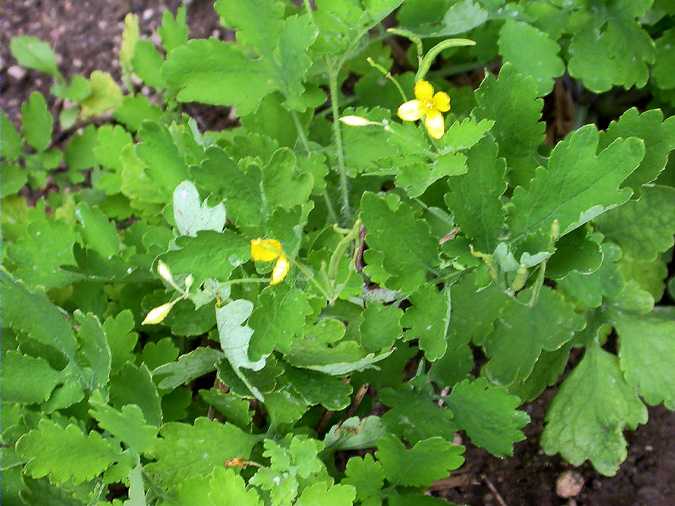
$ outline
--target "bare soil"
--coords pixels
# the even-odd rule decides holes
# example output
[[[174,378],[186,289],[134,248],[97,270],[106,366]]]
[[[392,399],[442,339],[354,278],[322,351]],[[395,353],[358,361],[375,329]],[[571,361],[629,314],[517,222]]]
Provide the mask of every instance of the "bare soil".
[[[587,464],[575,470],[584,478],[584,486],[577,496],[566,499],[556,496],[556,482],[562,473],[573,468],[559,458],[544,455],[538,447],[545,411],[554,392],[550,390],[537,401],[526,407],[533,420],[526,430],[528,439],[516,446],[514,458],[498,459],[469,444],[466,457],[467,464],[461,473],[438,485],[434,493],[460,504],[511,506],[675,506],[675,415],[660,407],[650,409],[650,422],[629,435],[629,457],[615,477],[607,478],[599,475]],[[49,80],[35,72],[18,73],[9,51],[10,37],[18,35],[34,35],[50,43],[60,57],[60,67],[65,76],[80,73],[88,76],[91,71],[101,68],[119,78],[117,55],[126,12],[139,14],[143,34],[149,36],[160,22],[163,8],[175,9],[181,0],[0,0],[0,107],[14,120],[18,119],[20,104],[36,89],[48,92]],[[188,15],[192,37],[225,36],[226,32],[220,25],[209,0],[194,0],[189,3]],[[190,111],[204,127],[218,128],[228,112],[223,110],[196,107]]]

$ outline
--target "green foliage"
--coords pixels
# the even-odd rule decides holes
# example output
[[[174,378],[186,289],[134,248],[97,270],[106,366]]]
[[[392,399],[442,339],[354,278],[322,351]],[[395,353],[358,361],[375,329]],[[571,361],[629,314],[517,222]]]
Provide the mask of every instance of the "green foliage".
[[[427,490],[464,464],[464,448],[452,442],[460,430],[477,446],[499,457],[512,456],[529,420],[524,404],[553,389],[541,446],[577,466],[587,460],[602,474],[613,475],[628,453],[624,432],[646,422],[646,404],[675,409],[675,362],[672,264],[675,215],[673,54],[675,11],[656,1],[533,2],[470,0],[216,0],[213,5],[229,40],[190,38],[188,4],[164,15],[152,38],[136,15],[126,16],[119,55],[121,84],[103,68],[86,76],[61,74],[58,57],[46,43],[28,35],[11,38],[10,51],[17,64],[50,78],[49,94],[30,90],[16,117],[0,111],[0,230],[3,238],[0,300],[3,406],[3,499],[9,504],[168,506],[316,506],[449,504]],[[400,121],[396,108],[414,96],[415,79],[425,79],[450,97],[450,107],[422,102],[423,122]],[[215,106],[229,128],[214,129],[188,102]]]

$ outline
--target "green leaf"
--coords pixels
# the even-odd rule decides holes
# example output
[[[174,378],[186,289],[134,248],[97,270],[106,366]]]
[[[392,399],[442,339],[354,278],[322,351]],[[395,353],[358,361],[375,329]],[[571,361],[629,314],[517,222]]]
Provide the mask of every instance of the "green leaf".
[[[366,34],[369,29],[377,24],[401,4],[403,0],[379,0],[372,2],[368,2],[362,7],[363,2],[359,2],[352,0],[318,0],[316,3],[317,9],[314,13],[314,21],[319,29],[320,35],[313,49],[321,54],[332,55],[339,55],[344,53],[362,36]]]
[[[120,411],[106,404],[102,396],[100,394],[92,396],[89,400],[91,407],[89,414],[96,419],[100,427],[125,443],[128,447],[141,454],[151,449],[157,437],[158,427],[147,424],[142,411],[138,406],[131,404],[124,406]]]
[[[0,111],[0,154],[5,160],[14,161],[18,158],[22,150],[22,140],[14,125],[7,115],[2,111]]]
[[[122,103],[122,92],[117,84],[109,73],[96,70],[90,76],[91,94],[85,99],[81,101],[81,115],[82,119],[87,119],[93,116],[99,116],[115,110]]]
[[[386,435],[386,430],[379,416],[372,415],[361,419],[357,417],[351,417],[335,425],[329,430],[324,439],[325,447],[336,450],[355,450],[375,447],[378,440]]]
[[[44,294],[30,292],[23,283],[16,280],[4,270],[0,270],[0,294],[3,325],[24,333],[33,339],[56,350],[70,360],[74,360],[77,344],[74,333],[62,310],[50,302]]]
[[[141,39],[136,44],[132,62],[134,71],[146,85],[150,86],[158,90],[162,90],[165,86],[164,80],[161,73],[161,68],[163,59],[161,55],[150,40]]]
[[[675,46],[675,29],[665,30],[659,38],[655,40],[655,62],[652,68],[652,77],[658,87],[665,90],[669,90],[675,88],[675,58],[671,49]]]
[[[120,248],[120,243],[116,227],[98,207],[93,207],[85,202],[81,202],[77,207],[75,211],[75,215],[81,227],[81,233],[86,246],[101,254],[105,258],[109,258],[116,254]]]
[[[57,78],[60,74],[57,65],[57,60],[56,55],[48,44],[35,37],[29,36],[18,36],[12,38],[10,42],[10,49],[12,54],[21,66],[43,72]]]
[[[173,195],[173,206],[174,220],[179,233],[185,235],[195,237],[199,231],[210,230],[217,232],[221,232],[225,226],[226,218],[226,210],[222,202],[213,207],[209,206],[206,200],[201,202],[197,189],[193,183],[189,181],[182,181],[175,189]]]
[[[145,162],[148,176],[164,191],[167,197],[173,194],[176,187],[187,178],[187,169],[184,159],[178,150],[168,129],[161,124],[150,122],[143,123],[139,132],[139,136],[142,142],[136,146],[136,152],[139,158]]]
[[[621,257],[621,249],[612,243],[603,243],[601,246],[603,259],[600,268],[596,271],[588,275],[577,273],[572,273],[558,282],[558,286],[563,293],[570,297],[583,307],[590,309],[600,307],[604,298],[613,298],[619,295],[624,286],[624,281],[619,271],[617,263]]]
[[[403,316],[403,311],[394,305],[385,305],[377,303],[368,303],[365,308],[360,317],[359,330],[359,340],[364,349],[370,352],[377,352],[383,350],[389,350],[402,335],[401,319]]]
[[[97,130],[97,143],[94,149],[94,154],[98,163],[108,169],[119,170],[122,168],[122,150],[133,142],[132,137],[124,128],[118,125],[105,125]]]
[[[422,286],[409,297],[413,307],[408,308],[403,316],[402,325],[407,328],[406,339],[419,339],[419,348],[424,351],[426,359],[432,362],[442,357],[447,349],[446,337],[450,323],[451,307],[451,290],[438,291],[434,285],[427,284]]]
[[[225,204],[231,217],[239,227],[256,228],[266,221],[270,219],[275,209],[291,210],[297,206],[306,203],[312,190],[313,182],[311,174],[300,172],[294,153],[286,148],[282,148],[275,151],[268,163],[261,167],[253,163],[245,168],[238,167],[220,149],[208,149],[206,161],[202,165],[202,170],[212,170],[217,173],[222,185],[220,188],[225,197]]]
[[[623,181],[637,168],[645,153],[643,142],[636,138],[618,139],[597,154],[599,138],[595,125],[587,125],[575,131],[553,149],[547,168],[539,167],[528,188],[520,187],[515,189],[512,201],[514,209],[511,225],[513,239],[521,238],[538,230],[548,233],[553,220],[558,220],[561,237],[601,214],[626,202],[632,194],[632,189],[621,187]]]
[[[542,351],[553,351],[558,349],[571,339],[576,331],[581,330],[585,323],[583,318],[574,312],[574,307],[568,303],[556,291],[543,286],[536,304],[531,308],[527,303],[532,295],[530,289],[519,294],[518,298],[507,306],[500,318],[493,334],[488,337],[485,348],[490,359],[485,367],[486,375],[496,383],[507,386],[526,379],[531,373]]]
[[[143,348],[141,359],[153,372],[154,377],[154,369],[174,361],[178,358],[180,351],[178,347],[174,343],[171,337],[166,337],[154,342],[148,342]]]
[[[381,505],[382,501],[382,489],[384,486],[385,475],[382,466],[379,462],[375,461],[372,454],[367,454],[363,457],[351,457],[347,462],[345,473],[345,477],[342,481],[342,483],[353,486],[357,493],[356,498],[361,504],[369,506]]]
[[[663,121],[663,112],[659,109],[654,109],[639,113],[636,107],[629,109],[617,120],[611,122],[606,132],[601,133],[600,142],[600,147],[603,148],[611,144],[614,140],[633,136],[642,139],[645,144],[645,156],[639,166],[626,180],[624,184],[632,188],[637,193],[642,191],[641,185],[654,181],[667,165],[669,153],[675,148],[675,118],[671,117]]]
[[[445,196],[445,201],[449,209],[453,214],[457,223],[464,235],[470,238],[478,251],[490,253],[494,251],[499,241],[505,221],[505,214],[501,200],[507,186],[505,175],[505,163],[503,159],[497,157],[497,146],[491,138],[485,138],[472,148],[468,155],[468,162],[469,170],[468,174],[454,178],[448,182],[449,191]]]
[[[199,347],[188,353],[181,355],[177,361],[164,364],[157,368],[153,372],[153,378],[159,380],[158,386],[162,389],[172,390],[181,385],[185,384],[210,372],[216,370],[216,363],[220,361],[224,356],[222,352],[213,348],[203,347]]]
[[[405,3],[399,15],[399,19],[404,27],[420,37],[446,37],[466,32],[483,24],[488,20],[488,11],[481,7],[481,3],[474,0],[461,0],[457,2],[442,2],[429,5],[429,10],[424,9],[425,6],[417,2]]]
[[[124,29],[122,35],[122,40],[119,51],[119,56],[120,66],[125,73],[129,74],[132,70],[132,63],[136,47],[140,37],[140,33],[139,20],[137,15],[129,13],[125,16],[124,23]]]
[[[160,397],[149,370],[144,364],[138,366],[131,362],[126,362],[110,380],[110,405],[120,409],[129,404],[134,404],[140,407],[147,422],[159,427],[162,421],[162,413]]]
[[[274,82],[269,73],[268,67],[261,60],[251,60],[235,45],[212,39],[207,40],[191,40],[185,44],[172,50],[162,67],[162,73],[168,85],[178,91],[177,99],[182,102],[199,102],[213,105],[234,106],[240,116],[254,112],[263,97],[276,89]]]
[[[433,271],[438,262],[438,247],[426,222],[417,219],[411,207],[404,203],[398,203],[370,192],[365,192],[361,201],[362,218],[367,231],[366,241],[373,250],[385,253],[384,268],[392,276],[388,281],[388,287],[408,292],[413,290],[426,280],[427,271]],[[398,234],[392,234],[390,230],[397,230]]]
[[[615,356],[603,350],[596,344],[587,348],[583,359],[561,386],[546,415],[546,424],[541,441],[542,448],[549,455],[559,453],[572,464],[578,466],[588,459],[599,473],[609,477],[615,475],[620,464],[627,456],[627,444],[622,433],[625,428],[635,429],[638,425],[647,421],[647,411],[633,387],[625,381]]]
[[[23,103],[21,108],[22,122],[22,130],[26,140],[36,151],[44,151],[49,147],[51,140],[53,125],[53,119],[51,114],[48,109],[44,96],[39,92],[32,92],[27,101]]]
[[[222,468],[225,461],[236,458],[249,459],[253,447],[259,442],[260,436],[250,435],[233,425],[199,417],[191,424],[171,422],[163,425],[160,431],[160,437],[156,442],[151,452],[156,461],[146,465],[145,469],[162,483],[171,484],[185,479],[210,473],[215,468]]]
[[[499,39],[499,49],[504,61],[510,62],[518,72],[531,75],[538,83],[539,95],[543,96],[551,92],[554,83],[554,79],[562,75],[565,70],[565,65],[558,55],[561,47],[545,33],[527,23],[508,19],[501,28]]]
[[[195,286],[198,286],[207,279],[211,278],[220,281],[227,281],[230,277],[235,268],[249,261],[250,250],[249,243],[232,231],[226,230],[221,233],[206,230],[199,232],[195,237],[181,236],[176,241],[176,245],[179,249],[167,252],[160,257],[170,268],[171,272],[175,275],[182,274],[192,274]]]
[[[148,98],[143,95],[138,95],[134,96],[126,95],[123,99],[121,105],[115,111],[113,115],[116,120],[124,124],[130,131],[138,131],[144,121],[156,122],[160,122],[162,117],[162,110],[151,102]]]
[[[640,25],[628,9],[623,9],[620,1],[608,6],[596,15],[589,15],[587,23],[573,36],[568,50],[569,54],[568,70],[572,77],[582,80],[585,87],[596,93],[609,91],[612,86],[620,85],[627,89],[633,86],[640,88],[646,84],[649,76],[648,64],[653,63],[655,58],[654,43],[647,32]],[[630,45],[623,44],[627,40],[631,41]],[[641,5],[648,5],[642,1]]]
[[[275,48],[283,27],[283,18],[285,7],[283,3],[277,0],[244,0],[235,4],[226,0],[217,0],[214,5],[215,11],[219,14],[221,23],[226,27],[235,29],[237,33],[237,42],[244,45],[253,47],[260,54],[267,54],[272,52]]]
[[[253,312],[253,305],[250,301],[243,299],[237,299],[221,307],[216,307],[216,317],[221,347],[233,370],[257,399],[262,401],[262,393],[248,381],[241,370],[242,368],[259,371],[266,365],[266,358],[261,358],[256,361],[250,361],[248,352],[253,331],[248,325],[244,325]]]
[[[245,399],[240,399],[229,393],[223,393],[220,389],[214,388],[210,390],[199,390],[199,394],[203,401],[212,406],[225,417],[226,420],[233,423],[243,429],[247,429],[251,427],[253,413],[250,409],[249,401]]]
[[[481,141],[492,128],[495,122],[491,120],[485,120],[477,121],[473,118],[467,117],[460,121],[455,121],[451,123],[446,132],[440,141],[441,148],[441,152],[453,152],[467,150],[472,148]]]
[[[74,320],[78,327],[78,333],[77,335],[80,346],[80,352],[91,369],[93,374],[91,381],[92,388],[98,387],[101,388],[108,384],[111,368],[111,353],[104,330],[96,316],[91,314],[83,314],[79,309],[74,312]]]
[[[441,407],[431,398],[423,393],[414,391],[406,387],[395,389],[387,388],[380,391],[379,396],[382,403],[392,408],[382,416],[382,421],[388,431],[397,435],[413,444],[431,437],[438,436],[451,441],[457,428],[453,420],[453,415],[451,411]]]
[[[536,153],[539,146],[544,140],[545,123],[539,121],[542,112],[543,102],[539,97],[538,84],[533,77],[518,73],[512,64],[507,63],[501,67],[498,79],[488,73],[476,93],[476,107],[472,114],[479,120],[487,119],[495,122],[491,132],[499,146],[499,155],[505,158],[510,171],[509,176],[514,185],[518,184],[527,186],[538,164]]]
[[[144,483],[143,484],[142,467],[140,463],[128,474],[129,484],[129,491],[128,493],[129,499],[124,502],[124,506],[147,506]]]
[[[670,410],[675,410],[675,378],[672,373],[672,365],[675,360],[675,314],[672,307],[655,309],[653,313],[647,316],[623,315],[617,320],[615,325],[619,336],[619,354],[620,366],[629,385],[633,386],[649,405],[656,405],[662,403]]]
[[[379,441],[376,456],[382,465],[387,480],[397,485],[415,487],[425,487],[440,479],[446,478],[451,471],[460,467],[464,461],[464,447],[456,445],[439,437],[434,437],[420,441],[408,450],[397,438],[390,436]]]
[[[181,46],[187,42],[189,33],[189,28],[187,24],[187,10],[185,4],[178,7],[174,18],[169,9],[162,12],[162,22],[158,30],[162,43],[167,54],[177,47]]]
[[[213,470],[213,474],[210,481],[210,496],[212,506],[227,506],[231,505],[244,506],[262,506],[263,504],[257,493],[254,489],[247,489],[244,479],[236,474],[234,470],[218,467]]]
[[[522,402],[529,402],[538,398],[544,391],[547,387],[555,385],[567,366],[571,348],[575,340],[573,340],[557,350],[551,352],[543,351],[536,363],[533,371],[526,380],[518,384],[511,385],[508,390],[519,397]],[[588,329],[589,323],[587,326],[584,330]]]
[[[139,337],[137,333],[132,331],[135,326],[133,314],[130,310],[126,309],[115,316],[111,316],[106,319],[103,324],[104,331],[107,338],[111,354],[111,368],[114,373],[120,369],[125,362],[136,360],[133,351]]]
[[[661,254],[673,246],[673,235],[675,231],[675,188],[667,186],[650,186],[643,188],[640,200],[633,200],[595,220],[599,230],[610,240],[619,244],[626,255],[636,260],[647,261],[653,261]]]
[[[296,503],[296,506],[313,506],[319,504],[327,506],[352,506],[356,497],[356,490],[351,485],[330,485],[326,482],[317,482],[305,488]]]
[[[96,432],[92,432],[86,435],[75,425],[71,424],[64,428],[50,420],[43,418],[39,423],[37,428],[23,435],[17,443],[17,453],[27,461],[24,472],[34,478],[49,477],[51,483],[58,485],[67,483],[78,484],[91,480],[111,466],[121,455],[120,451]]]
[[[552,279],[560,280],[566,278],[569,274],[591,275],[599,269],[603,261],[603,254],[600,245],[594,237],[589,231],[582,227],[566,235],[558,241],[555,245],[556,250],[547,263],[546,276]]]
[[[46,402],[56,385],[60,383],[61,375],[58,371],[54,370],[46,360],[21,354],[20,352],[9,350],[2,356],[3,366],[0,372],[0,377],[3,389],[3,402],[22,403],[28,404]]]
[[[469,436],[474,444],[485,449],[494,455],[500,457],[513,455],[513,444],[526,438],[522,431],[523,427],[529,422],[530,418],[525,412],[516,409],[521,402],[519,398],[510,394],[502,388],[491,385],[485,378],[480,378],[473,381],[465,380],[455,385],[446,402],[454,417],[454,421],[460,429],[465,431]]]
[[[275,349],[286,353],[290,349],[296,336],[301,336],[305,325],[305,318],[313,312],[304,291],[284,285],[278,286],[269,286],[263,289],[256,301],[255,308],[249,320],[249,324],[254,332],[249,349],[249,355],[255,359],[271,354]]]

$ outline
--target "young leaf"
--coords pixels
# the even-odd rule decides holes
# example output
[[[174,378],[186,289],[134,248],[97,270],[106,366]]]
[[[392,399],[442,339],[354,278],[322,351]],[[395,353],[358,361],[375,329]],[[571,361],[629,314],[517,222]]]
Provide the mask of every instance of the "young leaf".
[[[189,28],[187,24],[187,10],[185,4],[178,7],[174,18],[169,10],[165,10],[162,15],[162,23],[158,30],[162,43],[167,54],[177,47],[181,46],[187,42],[189,33]]]
[[[549,455],[559,453],[572,464],[578,466],[588,459],[599,473],[609,477],[615,475],[620,464],[627,456],[627,444],[622,433],[625,428],[635,429],[638,425],[647,421],[647,410],[632,386],[626,382],[620,370],[617,358],[593,343],[586,351],[584,358],[565,381],[553,401],[546,416],[546,424],[541,441],[542,448]]]
[[[353,457],[348,460],[345,471],[345,477],[342,481],[342,483],[353,486],[357,493],[356,498],[361,504],[368,505],[378,505],[382,503],[382,489],[384,486],[385,475],[382,466],[379,462],[375,461],[372,454],[367,454],[363,457]]]
[[[352,506],[356,497],[356,490],[351,485],[330,485],[326,482],[317,482],[305,488],[295,504],[297,506],[313,506],[317,504],[321,504],[327,506]]]
[[[100,254],[105,258],[109,258],[116,254],[120,248],[120,241],[115,224],[109,221],[107,216],[101,211],[99,207],[92,207],[87,202],[82,202],[75,208],[75,216],[79,223],[81,228],[81,233],[84,241],[87,246]]]
[[[23,103],[21,108],[22,122],[22,130],[27,142],[37,151],[43,151],[48,148],[51,141],[53,124],[53,119],[51,114],[48,109],[44,96],[38,92],[32,92],[27,101]]]
[[[521,402],[519,398],[509,394],[502,388],[492,385],[484,378],[480,378],[473,381],[465,380],[455,386],[446,402],[453,414],[453,418],[459,429],[464,430],[475,444],[500,457],[513,455],[513,443],[526,439],[521,429],[531,420],[525,412],[516,409]]]
[[[241,476],[237,475],[234,470],[221,467],[216,467],[210,480],[210,490],[209,497],[213,506],[223,506],[231,504],[239,506],[262,506],[263,503],[254,489],[248,489],[244,480]],[[199,502],[204,506],[209,505]]]
[[[56,55],[48,44],[35,37],[29,36],[19,36],[11,38],[10,47],[11,53],[21,66],[43,72],[57,78],[60,74],[57,66]]]
[[[77,335],[80,346],[80,352],[83,356],[86,362],[92,371],[91,386],[101,388],[105,387],[109,381],[111,366],[111,353],[104,330],[96,316],[91,314],[83,314],[80,310],[76,310],[73,316],[78,327],[78,333]]]
[[[232,368],[237,375],[245,384],[258,400],[262,400],[262,393],[248,381],[240,369],[244,368],[259,372],[266,364],[266,358],[263,357],[256,361],[250,361],[248,352],[253,331],[248,325],[244,325],[253,312],[253,305],[249,300],[239,299],[231,302],[221,307],[216,307],[216,317],[221,347]]]
[[[122,92],[117,84],[109,73],[96,70],[90,76],[91,94],[80,103],[82,119],[87,119],[93,116],[98,116],[108,112],[114,111],[122,102]]]
[[[0,140],[0,154],[6,161],[15,161],[20,155],[22,148],[22,140],[14,125],[7,115],[2,111],[0,111]]]
[[[221,232],[225,226],[226,218],[226,210],[222,202],[213,207],[209,206],[206,200],[201,202],[198,191],[193,183],[189,181],[182,181],[175,189],[173,195],[173,211],[177,229],[180,234],[195,237],[199,231],[206,230],[212,230],[216,232]]]
[[[17,454],[27,461],[25,472],[30,476],[37,479],[48,476],[51,482],[57,485],[69,483],[78,484],[91,480],[111,466],[121,455],[121,451],[95,431],[85,435],[77,425],[70,424],[64,428],[49,419],[44,418],[39,421],[38,427],[23,435],[17,443]]]
[[[140,127],[139,136],[142,142],[136,146],[136,152],[139,158],[145,162],[147,173],[160,188],[166,193],[167,197],[171,196],[178,185],[187,178],[187,170],[185,162],[176,145],[168,129],[161,124],[150,122],[146,122]]]
[[[540,230],[547,233],[554,220],[558,220],[561,237],[603,213],[626,202],[633,192],[628,188],[621,188],[622,183],[638,166],[645,154],[644,142],[636,138],[618,139],[598,154],[599,133],[594,125],[587,125],[575,131],[557,145],[552,152],[547,169],[539,167],[528,188],[520,187],[515,189],[512,201],[514,209],[511,225],[512,236],[515,240]]]

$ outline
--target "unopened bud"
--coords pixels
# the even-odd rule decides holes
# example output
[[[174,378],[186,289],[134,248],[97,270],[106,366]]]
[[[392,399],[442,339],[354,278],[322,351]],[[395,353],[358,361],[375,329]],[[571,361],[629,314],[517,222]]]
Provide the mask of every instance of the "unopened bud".
[[[166,281],[171,284],[173,284],[173,277],[171,272],[170,269],[167,264],[160,260],[158,263],[157,271],[160,276],[161,277]]]
[[[354,115],[348,115],[338,118],[341,122],[349,126],[359,127],[371,125],[378,124],[369,120],[366,118]]]
[[[152,309],[147,315],[142,324],[145,325],[153,325],[161,323],[169,314],[175,302],[168,302]]]

